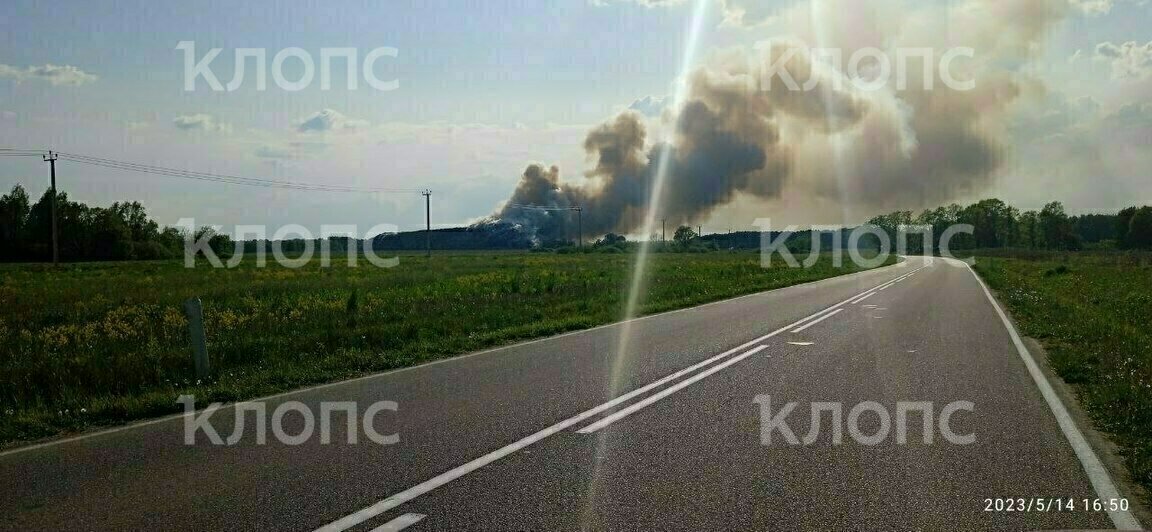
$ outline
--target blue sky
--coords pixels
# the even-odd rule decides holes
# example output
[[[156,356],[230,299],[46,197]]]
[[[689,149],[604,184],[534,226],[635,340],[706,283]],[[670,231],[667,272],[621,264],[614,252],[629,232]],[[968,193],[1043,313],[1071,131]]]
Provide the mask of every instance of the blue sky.
[[[57,150],[163,166],[291,180],[375,187],[431,187],[440,223],[461,223],[487,214],[511,192],[527,163],[559,164],[566,178],[578,180],[588,164],[581,144],[587,131],[644,97],[670,95],[679,76],[692,2],[671,0],[445,1],[297,1],[236,3],[223,1],[65,1],[6,0],[0,34],[0,146]],[[409,229],[423,221],[419,195],[349,194],[265,190],[178,180],[61,163],[60,185],[72,198],[99,205],[125,199],[141,200],[161,224],[192,216],[202,223],[247,224],[393,223]],[[1044,81],[1046,96],[1018,107],[1041,117],[1070,108],[1062,103],[1086,97],[1097,103],[1092,113],[1060,127],[1096,139],[1095,124],[1133,103],[1149,100],[1152,53],[1141,48],[1152,41],[1152,6],[1145,0],[1066,0],[1073,3],[1029,67]],[[175,48],[179,41],[195,41],[199,58],[210,48],[224,48],[211,67],[223,84],[232,79],[234,49],[251,47],[268,49],[268,59],[283,48],[300,47],[318,60],[321,47],[354,47],[363,54],[382,45],[399,49],[399,57],[380,60],[380,77],[400,80],[396,91],[347,90],[337,75],[334,90],[320,91],[318,81],[303,91],[256,90],[250,66],[245,85],[233,93],[183,89],[184,54]],[[1012,159],[994,185],[973,195],[997,195],[1031,208],[1055,191],[1074,209],[1115,208],[1138,192],[1133,176],[1152,174],[1152,161],[1135,145],[1118,151],[1116,194],[1101,193],[1074,175],[1051,176],[1051,152],[1065,152],[1033,132],[1012,140]],[[788,14],[820,0],[727,1],[710,1],[697,62],[705,63],[715,51],[793,34]],[[749,226],[757,209],[783,212],[797,223],[839,222],[809,218],[800,192],[774,202],[746,201],[715,212],[709,223]],[[46,187],[47,170],[42,162],[0,158],[0,189],[20,183],[37,197]],[[1057,167],[1091,172],[1092,155]],[[324,111],[326,130],[299,127]],[[1101,57],[1100,44],[1114,44],[1124,57]],[[68,66],[82,73],[45,74],[45,65]],[[739,8],[748,12],[742,25],[723,22]],[[769,15],[761,25],[751,14]]]

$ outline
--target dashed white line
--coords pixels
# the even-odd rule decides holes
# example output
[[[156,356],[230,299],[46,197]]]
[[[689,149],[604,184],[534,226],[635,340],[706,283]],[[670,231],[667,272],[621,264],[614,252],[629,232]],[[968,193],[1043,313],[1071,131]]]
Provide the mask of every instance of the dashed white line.
[[[827,314],[817,319],[806,324],[796,328],[791,331],[793,333],[798,333],[803,331],[837,314],[843,310],[842,308],[839,308],[834,311]]]
[[[862,297],[858,298],[849,304],[857,304],[863,301],[876,294],[876,292],[871,292]]]
[[[781,328],[658,380],[544,429],[473,460],[317,529],[316,532],[341,532],[395,508],[420,496],[557,433],[651,390],[779,334],[819,316],[823,316],[818,321],[839,312],[841,308],[870,289]],[[742,354],[701,374],[705,377],[762,350],[766,346],[762,346]],[[640,409],[633,406],[604,419],[618,420]],[[602,421],[578,431],[583,433],[592,432],[607,425]],[[697,375],[688,384],[704,377]],[[671,394],[666,392],[661,398]]]
[[[427,516],[423,514],[407,513],[371,530],[371,532],[398,532],[420,521]]]

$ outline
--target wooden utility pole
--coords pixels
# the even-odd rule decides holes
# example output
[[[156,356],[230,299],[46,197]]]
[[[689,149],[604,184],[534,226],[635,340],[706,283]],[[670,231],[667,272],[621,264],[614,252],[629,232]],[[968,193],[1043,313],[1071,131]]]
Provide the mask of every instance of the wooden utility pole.
[[[582,208],[578,206],[573,208],[577,212],[578,222],[578,248],[582,249]]]
[[[431,243],[430,208],[430,202],[431,190],[426,190],[420,193],[426,198],[426,235],[427,257],[431,258],[431,252],[432,248]]]
[[[58,233],[57,210],[57,195],[56,180],[55,163],[57,160],[57,155],[53,152],[49,150],[48,155],[43,156],[43,160],[50,163],[51,187],[51,226],[52,248],[52,254],[53,266],[58,265],[59,259]]]
[[[662,227],[661,238],[661,242],[665,242],[666,240],[666,219],[662,219]]]

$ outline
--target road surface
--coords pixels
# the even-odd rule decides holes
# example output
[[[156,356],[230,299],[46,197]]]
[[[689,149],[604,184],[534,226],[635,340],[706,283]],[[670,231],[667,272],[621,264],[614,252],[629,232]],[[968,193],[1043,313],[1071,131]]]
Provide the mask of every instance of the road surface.
[[[1085,510],[1083,501],[1116,496],[1110,480],[1052,395],[1046,393],[981,283],[968,268],[913,257],[902,265],[771,291],[262,400],[268,413],[288,401],[300,401],[319,417],[321,402],[396,403],[374,419],[377,432],[399,436],[397,444],[380,445],[363,436],[353,445],[336,429],[329,444],[314,436],[299,445],[256,441],[252,412],[243,413],[248,429],[236,445],[214,445],[200,432],[194,445],[184,444],[186,419],[179,417],[0,454],[0,528],[14,530],[659,530],[1097,528],[1135,525],[1129,513]],[[909,435],[903,443],[894,436],[898,403],[931,402],[933,442],[925,444],[920,412],[908,413]],[[778,430],[764,443],[764,396],[772,398],[768,418],[789,402],[797,406],[784,420],[800,441],[791,444]],[[882,415],[876,411],[848,420],[851,409],[869,401],[881,404],[891,419],[892,433],[873,445],[850,435],[880,433]],[[972,409],[957,409],[947,424],[952,436],[976,438],[969,444],[949,442],[938,421],[944,406],[967,401]],[[227,405],[209,418],[223,438],[232,433],[237,409]],[[1025,511],[995,511],[1009,498],[1048,508]],[[841,442],[834,442],[832,416],[819,405],[840,410]],[[288,435],[303,431],[303,415],[281,420]],[[813,409],[821,426],[811,431]]]

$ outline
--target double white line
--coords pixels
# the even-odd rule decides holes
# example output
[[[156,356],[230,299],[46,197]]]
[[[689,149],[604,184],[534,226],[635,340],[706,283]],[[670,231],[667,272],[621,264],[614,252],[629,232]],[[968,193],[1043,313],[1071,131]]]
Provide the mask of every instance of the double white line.
[[[435,489],[546,438],[583,422],[603,412],[739,352],[740,354],[695,375],[577,431],[582,434],[590,434],[671,395],[684,388],[755,354],[768,347],[758,343],[814,320],[819,321],[836,313],[845,305],[860,297],[904,279],[924,267],[920,267],[891,281],[882,284],[741,345],[674,373],[544,429],[457,467],[320,528],[316,532],[341,532],[391,510]],[[755,345],[751,350],[743,351]]]

